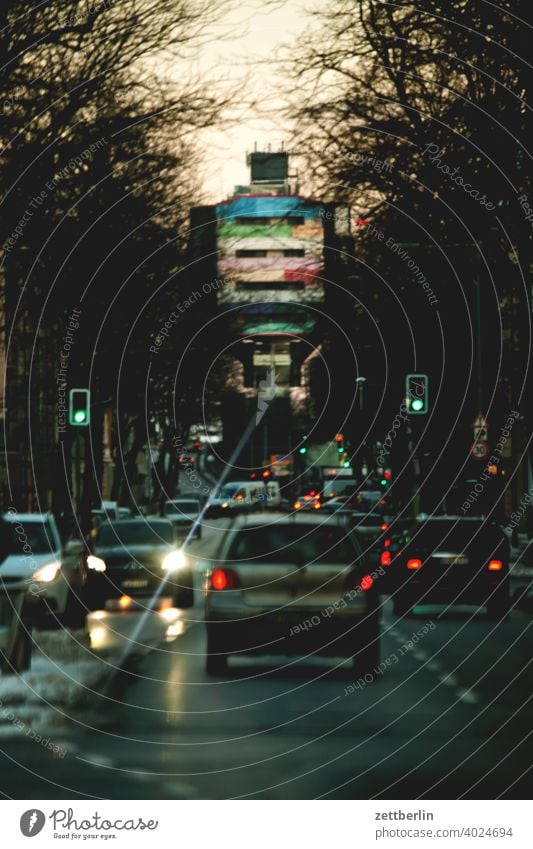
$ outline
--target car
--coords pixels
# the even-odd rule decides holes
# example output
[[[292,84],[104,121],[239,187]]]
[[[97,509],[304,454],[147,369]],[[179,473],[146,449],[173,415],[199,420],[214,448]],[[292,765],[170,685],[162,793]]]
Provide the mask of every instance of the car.
[[[267,491],[263,481],[232,481],[223,485],[217,495],[211,499],[205,515],[211,517],[234,515],[241,512],[248,512],[260,509],[266,505]]]
[[[132,598],[147,605],[157,591],[161,597],[170,598],[177,607],[189,608],[194,604],[193,571],[192,562],[178,544],[174,527],[170,520],[153,517],[121,520],[103,523],[91,543],[91,554],[86,558],[89,571],[88,595],[92,609],[102,606],[115,607],[111,602]],[[119,609],[128,607],[126,602],[120,602]]]
[[[227,668],[228,656],[234,653],[301,655],[309,651],[317,654],[350,657],[358,674],[365,674],[379,664],[379,597],[372,576],[367,574],[358,540],[340,519],[309,513],[273,513],[237,517],[223,537],[210,571],[206,599],[207,650],[206,665],[209,674],[222,674]]]
[[[293,505],[294,511],[302,511],[309,512],[319,510],[322,508],[321,496],[319,492],[313,490],[305,494],[301,495],[294,501]]]
[[[416,604],[472,604],[486,607],[488,618],[497,620],[505,617],[509,611],[509,542],[502,527],[496,522],[480,517],[447,516],[419,517],[398,541],[398,550],[391,552],[390,571],[394,582],[393,595],[394,613],[399,616],[409,615]]]
[[[357,493],[358,485],[356,480],[348,477],[341,476],[336,478],[330,479],[323,483],[321,496],[324,501],[331,498],[340,497],[338,496],[347,498]]]
[[[24,579],[27,587],[25,605],[32,620],[41,627],[54,627],[58,624],[77,626],[83,624],[85,612],[80,599],[87,577],[85,562],[85,546],[82,540],[72,540],[62,545],[53,513],[20,513],[8,511],[2,515],[0,549],[0,577],[6,586]]]
[[[192,538],[201,539],[202,527],[199,519],[202,509],[199,501],[195,498],[191,496],[184,496],[164,502],[163,514],[165,518],[172,522],[179,538],[185,538],[189,536]]]

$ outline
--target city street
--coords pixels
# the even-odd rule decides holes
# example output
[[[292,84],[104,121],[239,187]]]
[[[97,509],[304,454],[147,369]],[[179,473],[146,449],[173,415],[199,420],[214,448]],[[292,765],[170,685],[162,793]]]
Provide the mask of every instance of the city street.
[[[44,841],[127,839],[131,845],[196,840],[196,831],[219,847],[269,849],[273,842],[322,849],[333,833],[331,812],[313,801],[330,800],[351,819],[350,844],[419,849],[450,838],[466,849],[494,837],[504,849],[533,846],[527,803],[533,787],[533,357],[533,129],[531,51],[533,4],[518,0],[389,3],[372,0],[247,0],[101,0],[5,0],[0,5],[0,222],[0,793],[14,814],[4,838],[9,847],[44,832]],[[243,805],[238,829],[215,815],[225,800],[268,801],[269,808]]]
[[[205,674],[205,629],[202,619],[202,603],[199,590],[195,607],[178,615],[182,633],[167,643],[149,621],[136,639],[146,645],[143,656],[127,660],[123,669],[108,667],[101,684],[101,696],[92,695],[73,721],[61,716],[61,703],[52,712],[48,735],[59,742],[67,754],[59,759],[31,741],[3,738],[1,771],[10,796],[44,798],[262,798],[273,799],[401,797],[448,798],[524,797],[530,782],[531,697],[527,698],[533,645],[531,617],[515,610],[509,621],[496,625],[485,620],[484,614],[460,607],[439,615],[443,608],[419,608],[413,618],[396,622],[389,602],[384,603],[382,623],[382,659],[397,657],[374,682],[355,688],[350,666],[343,659],[263,657],[231,659],[228,675],[218,680]],[[202,541],[191,545],[197,557],[210,558],[225,520],[215,520]],[[118,630],[126,619],[130,630],[141,614],[107,615],[106,627]],[[436,625],[412,647],[407,648],[412,635],[432,621]]]

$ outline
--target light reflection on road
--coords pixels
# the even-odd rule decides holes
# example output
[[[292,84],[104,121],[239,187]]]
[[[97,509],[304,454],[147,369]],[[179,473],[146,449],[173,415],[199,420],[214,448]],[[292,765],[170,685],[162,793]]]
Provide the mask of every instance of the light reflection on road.
[[[128,647],[132,654],[146,654],[159,644],[163,642],[171,642],[185,632],[187,611],[179,610],[175,608],[168,608],[161,611],[146,614],[142,612],[113,612],[102,610],[91,611],[87,617],[87,626],[92,650],[99,654],[115,653]],[[138,637],[136,643],[132,645],[131,640],[143,616],[145,616],[142,632]]]

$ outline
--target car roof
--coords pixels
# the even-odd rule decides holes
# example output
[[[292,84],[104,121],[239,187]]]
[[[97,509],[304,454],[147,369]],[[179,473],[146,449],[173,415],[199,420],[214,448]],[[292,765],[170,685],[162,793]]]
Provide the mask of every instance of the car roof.
[[[338,517],[334,514],[321,513],[320,515],[304,512],[296,512],[291,514],[280,512],[269,511],[268,513],[256,513],[248,516],[244,515],[236,518],[231,526],[232,529],[236,529],[275,524],[286,525],[307,525],[316,526],[325,525],[342,527],[346,525],[346,513]]]
[[[178,496],[175,498],[167,500],[164,505],[169,504],[179,503],[185,501],[198,501],[200,496],[192,494],[190,495]]]
[[[446,522],[455,523],[459,522],[464,523],[472,523],[497,524],[499,523],[497,521],[488,517],[480,516],[443,515],[429,516],[421,515],[416,518],[417,523],[442,522]]]
[[[46,513],[4,513],[2,517],[5,521],[9,521],[13,522],[22,521],[28,523],[36,523],[43,524],[52,520],[52,514],[48,512]]]
[[[149,526],[157,524],[161,524],[173,527],[171,521],[165,518],[157,516],[153,517],[149,516],[147,517],[132,518],[107,521],[100,525],[100,529],[111,526],[115,527],[115,526],[123,529],[126,526],[136,525]]]

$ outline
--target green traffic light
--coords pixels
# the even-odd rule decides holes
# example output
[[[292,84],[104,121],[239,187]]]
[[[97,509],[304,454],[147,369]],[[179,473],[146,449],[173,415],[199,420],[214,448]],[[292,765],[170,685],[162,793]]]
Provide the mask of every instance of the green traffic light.
[[[306,454],[307,452],[307,448],[303,447],[302,446],[299,450],[299,453],[302,454]]]
[[[86,412],[83,410],[76,410],[74,414],[74,420],[79,423],[85,422],[86,418]]]
[[[414,411],[418,412],[423,409],[424,405],[424,403],[422,399],[414,398],[411,403],[411,406]]]
[[[339,454],[340,454],[344,453],[344,449],[343,447],[339,447],[337,450]]]
[[[344,469],[345,468],[349,468],[350,466],[350,461],[346,460],[345,460],[343,464]]]

